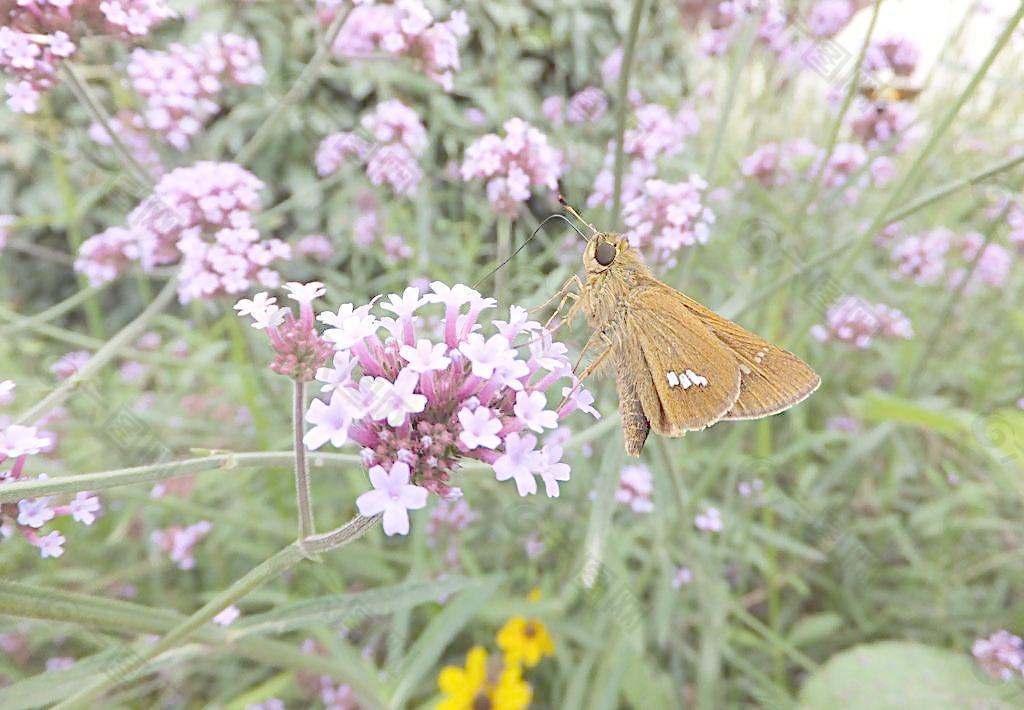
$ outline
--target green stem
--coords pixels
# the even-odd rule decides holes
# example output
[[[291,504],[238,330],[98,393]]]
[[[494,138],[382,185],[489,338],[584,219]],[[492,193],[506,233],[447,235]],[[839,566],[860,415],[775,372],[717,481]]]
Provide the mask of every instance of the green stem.
[[[314,55],[304,67],[285,95],[276,105],[271,113],[257,129],[251,138],[239,151],[235,159],[240,164],[247,164],[264,145],[271,132],[279,127],[281,117],[288,108],[306,95],[316,80],[320,71],[329,58],[332,46],[345,21],[352,10],[352,5],[347,10],[338,13],[328,27]]]
[[[315,533],[315,529],[311,499],[311,488],[305,453],[304,432],[305,387],[303,382],[296,380],[294,384],[293,409],[294,451],[294,469],[299,523],[298,528],[298,539],[300,543]]]
[[[53,707],[64,710],[93,707],[102,696],[141,670],[151,661],[164,652],[179,647],[223,610],[296,565],[304,558],[304,552],[297,543],[292,543],[266,560],[218,594],[189,617],[174,627],[158,641],[141,649],[99,680]],[[352,542],[380,521],[380,517],[365,518],[358,516],[336,530],[311,538],[307,542],[308,549],[318,552],[326,552]]]
[[[270,466],[286,466],[294,460],[294,451],[274,452],[229,452],[180,461],[162,462],[121,469],[53,478],[26,480],[10,483],[0,487],[0,503],[13,502],[26,498],[109,489],[129,485],[155,482],[203,471],[219,469],[228,470],[247,467]],[[359,456],[351,454],[315,453],[310,455],[309,460],[316,467],[332,464],[346,465],[361,464]]]
[[[92,118],[102,127],[109,138],[116,154],[127,169],[147,188],[151,188],[153,184],[152,178],[148,170],[140,164],[133,154],[125,145],[117,132],[112,126],[106,112],[90,91],[87,85],[79,76],[73,62],[65,61],[62,65],[63,70],[69,86],[72,92],[83,105]]]
[[[150,321],[166,307],[175,295],[177,280],[171,278],[153,301],[131,322],[115,335],[89,359],[83,367],[30,409],[21,415],[16,422],[20,424],[31,424],[65,401],[75,390],[79,388],[112,359],[117,356],[122,348],[137,338],[148,325]]]
[[[713,185],[726,130],[735,102],[741,70],[745,65],[755,40],[757,27],[760,20],[759,17],[749,19],[741,37],[740,42],[731,66],[723,107],[717,126],[711,154],[708,163],[705,178],[709,185]]]
[[[853,77],[843,103],[830,132],[825,153],[816,169],[814,177],[796,217],[796,223],[798,228],[802,225],[807,212],[816,199],[826,167],[833,154],[838,140],[838,136],[846,116],[859,89],[862,66],[875,29],[881,5],[881,0],[876,0],[868,29],[858,55],[854,70]]]
[[[624,165],[624,137],[628,103],[628,91],[634,56],[644,4],[644,0],[634,0],[632,8],[619,78],[616,111],[615,155],[614,164],[614,181],[612,209],[609,222],[613,225],[618,223],[621,204],[621,196]]]
[[[52,306],[34,315],[28,316],[22,316],[18,315],[12,324],[4,327],[0,327],[0,337],[9,337],[35,325],[53,320],[77,307],[95,296],[107,286],[110,282],[96,286],[90,286],[78,291],[74,294]]]

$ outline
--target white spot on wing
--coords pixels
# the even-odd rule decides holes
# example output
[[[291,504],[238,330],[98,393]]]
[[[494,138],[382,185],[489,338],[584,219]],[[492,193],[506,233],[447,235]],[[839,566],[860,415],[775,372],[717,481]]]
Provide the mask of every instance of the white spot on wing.
[[[679,377],[676,372],[670,371],[666,373],[667,378],[670,388],[679,385],[680,381]]]
[[[685,376],[695,385],[704,387],[708,385],[708,379],[700,375],[689,369],[685,370]]]

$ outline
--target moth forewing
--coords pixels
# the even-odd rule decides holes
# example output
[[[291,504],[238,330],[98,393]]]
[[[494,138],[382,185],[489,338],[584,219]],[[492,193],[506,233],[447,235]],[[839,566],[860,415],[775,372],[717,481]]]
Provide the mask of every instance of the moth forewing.
[[[729,420],[755,419],[779,413],[802,401],[817,389],[821,380],[815,371],[795,355],[774,345],[681,293],[676,292],[687,308],[697,316],[708,329],[728,347],[735,357],[742,374],[740,394],[734,406],[722,419]]]

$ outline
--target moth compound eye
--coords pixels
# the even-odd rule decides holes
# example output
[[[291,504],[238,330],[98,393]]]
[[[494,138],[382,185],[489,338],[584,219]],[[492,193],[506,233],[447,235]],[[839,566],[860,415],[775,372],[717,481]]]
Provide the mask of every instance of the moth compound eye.
[[[595,260],[602,266],[607,266],[611,264],[616,255],[616,249],[614,245],[607,242],[598,243],[595,253]]]

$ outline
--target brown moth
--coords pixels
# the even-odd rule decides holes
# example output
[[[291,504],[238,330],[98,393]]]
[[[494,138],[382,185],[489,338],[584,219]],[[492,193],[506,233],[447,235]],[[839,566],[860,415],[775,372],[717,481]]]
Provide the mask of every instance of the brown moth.
[[[598,353],[578,377],[582,380],[610,363],[614,368],[627,454],[639,457],[650,431],[675,438],[705,428],[721,420],[755,419],[779,413],[808,397],[820,385],[820,377],[795,355],[779,348],[716,313],[655,278],[635,248],[621,235],[599,232],[588,224],[593,233],[583,254],[586,282],[574,275],[555,296],[562,299],[548,323],[558,315],[568,298],[575,301],[564,319],[569,324],[581,309],[593,331],[579,358],[594,347]]]

